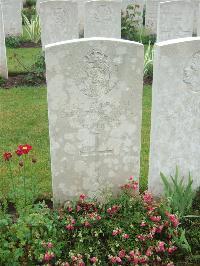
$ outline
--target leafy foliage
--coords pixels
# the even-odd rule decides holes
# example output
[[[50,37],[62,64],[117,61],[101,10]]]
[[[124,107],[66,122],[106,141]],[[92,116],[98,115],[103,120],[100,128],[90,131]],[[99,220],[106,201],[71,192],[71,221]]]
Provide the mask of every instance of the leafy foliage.
[[[163,173],[161,173],[161,177],[164,185],[164,190],[166,198],[169,200],[169,204],[173,212],[175,213],[177,212],[180,217],[187,215],[191,208],[195,193],[193,190],[192,185],[193,181],[189,173],[189,176],[187,186],[184,182],[184,178],[179,178],[179,175],[178,168],[176,168],[175,176],[170,176],[170,178],[166,177]]]
[[[6,47],[11,48],[16,48],[20,47],[20,46],[22,42],[22,41],[21,37],[9,36],[10,37],[6,37],[5,41],[6,43]]]
[[[154,52],[152,47],[151,46],[150,41],[149,44],[145,52],[144,61],[144,78],[153,77],[153,64]]]
[[[122,38],[125,39],[130,40],[134,40],[135,38],[135,36],[139,27],[139,15],[140,17],[139,6],[137,5],[129,5],[127,8],[125,13],[122,13],[122,19],[121,26],[122,24],[121,30]]]
[[[30,20],[23,14],[24,25],[25,29],[26,32],[29,37],[30,40],[34,43],[39,43],[41,38],[41,29],[39,15],[33,16],[32,16]]]

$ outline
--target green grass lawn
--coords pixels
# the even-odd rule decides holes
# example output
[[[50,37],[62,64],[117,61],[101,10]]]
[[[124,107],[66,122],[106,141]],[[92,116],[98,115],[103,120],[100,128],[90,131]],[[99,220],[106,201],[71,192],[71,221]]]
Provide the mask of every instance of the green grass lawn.
[[[9,73],[11,75],[18,73],[30,72],[31,68],[31,67],[35,62],[37,59],[38,55],[42,54],[41,53],[41,48],[19,48],[15,49],[11,48],[7,48],[8,67]]]
[[[0,90],[0,122],[1,120],[0,129],[0,155],[5,151],[13,151],[17,149],[18,144],[31,144],[33,147],[33,153],[37,158],[37,162],[34,166],[35,170],[34,170],[40,192],[43,195],[47,193],[51,193],[51,184],[50,163],[49,148],[48,125],[47,109],[46,88],[44,87],[33,88],[29,87],[24,87],[20,88],[16,88],[9,90]],[[142,146],[141,159],[141,188],[145,190],[147,183],[148,166],[149,144],[150,118],[151,100],[151,87],[147,85],[144,89],[143,106]],[[1,158],[0,173],[0,180],[3,180],[5,189],[6,191],[8,189],[10,184],[3,160]]]

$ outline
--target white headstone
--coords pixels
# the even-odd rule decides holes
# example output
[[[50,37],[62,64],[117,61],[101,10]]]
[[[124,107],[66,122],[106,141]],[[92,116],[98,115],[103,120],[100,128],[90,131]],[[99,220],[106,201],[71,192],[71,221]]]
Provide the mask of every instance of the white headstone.
[[[119,1],[113,0],[114,1],[106,0],[94,0],[86,2],[85,7],[85,14],[84,33],[84,38],[95,37],[118,38],[121,38],[121,4]]]
[[[8,36],[17,36],[22,34],[22,18],[21,14],[22,8],[22,4],[21,0],[1,0],[2,6],[3,15],[4,27],[5,35]]]
[[[152,113],[151,130],[151,137],[149,179],[149,189],[156,195],[161,194],[163,188],[160,176],[160,172],[167,176],[174,175],[177,166],[181,175],[187,179],[190,171],[194,181],[194,187],[200,187],[200,181],[199,175],[200,171],[200,83],[200,38],[184,38],[175,40],[158,43],[155,46],[154,78],[153,85]]]
[[[52,0],[50,1],[44,1],[40,3],[40,9],[41,29],[41,33],[42,43],[43,47],[48,44],[56,43],[57,42],[78,38],[78,10],[77,3],[67,0]]]
[[[141,25],[142,27],[143,21],[143,14],[144,10],[145,0],[122,0],[122,10],[123,14],[126,14],[127,8],[128,6],[132,6],[135,7],[136,13],[138,13],[134,15],[136,15],[135,20],[137,20],[140,27]],[[131,10],[128,11],[131,12]]]
[[[192,2],[194,10],[194,23],[193,28],[194,26],[193,30],[193,34],[195,35],[197,34],[198,20],[200,15],[198,9],[200,2],[200,0],[193,0]]]
[[[157,34],[157,42],[165,41],[168,40],[188,37],[192,37],[193,31],[193,25],[194,11],[193,6],[190,2],[183,0],[178,0],[176,1],[175,0],[171,1],[163,2],[159,3],[158,12]]]
[[[63,202],[80,194],[85,193],[90,196],[98,196],[103,189],[110,188],[116,191],[119,185],[123,183],[126,178],[131,175],[138,177],[140,170],[140,151],[142,100],[143,68],[143,44],[115,39],[97,38],[84,39],[64,42],[46,46],[46,57],[49,119],[51,150],[51,162],[53,178],[54,202]]]
[[[77,2],[78,6],[78,14],[79,28],[79,32],[81,37],[85,36],[84,35],[84,24],[85,8],[85,3],[89,0],[75,0],[73,1]]]
[[[146,4],[145,21],[145,26],[149,31],[152,34],[156,34],[157,32],[157,22],[158,10],[158,6],[160,2],[165,2],[169,0],[146,0]]]
[[[198,11],[197,24],[197,36],[200,36],[200,3],[198,7]]]
[[[0,77],[6,78],[7,80],[8,76],[7,61],[6,55],[5,38],[4,29],[3,20],[2,7],[0,2]]]

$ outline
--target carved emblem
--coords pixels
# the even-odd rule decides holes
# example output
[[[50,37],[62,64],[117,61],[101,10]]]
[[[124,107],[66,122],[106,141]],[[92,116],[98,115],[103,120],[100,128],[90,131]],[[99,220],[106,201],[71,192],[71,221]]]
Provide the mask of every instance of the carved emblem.
[[[79,73],[80,77],[81,83],[79,87],[82,93],[87,96],[93,98],[108,94],[115,87],[117,83],[116,76],[116,67],[111,60],[110,57],[100,50],[92,49],[83,59],[83,60],[79,63],[83,65],[82,67],[82,71]]]
[[[187,65],[184,69],[183,74],[183,82],[188,85],[186,86],[190,89],[195,92],[199,92],[200,90],[200,51],[199,51],[195,53],[190,60]]]

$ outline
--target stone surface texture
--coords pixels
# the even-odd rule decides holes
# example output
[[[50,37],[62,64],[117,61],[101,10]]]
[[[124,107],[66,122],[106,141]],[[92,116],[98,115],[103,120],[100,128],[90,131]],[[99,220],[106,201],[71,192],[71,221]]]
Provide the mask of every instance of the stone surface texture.
[[[21,0],[1,0],[2,6],[3,15],[4,27],[4,31],[6,36],[17,36],[22,34],[22,18],[21,14],[22,8],[22,4]]]
[[[51,161],[53,180],[54,203],[62,202],[75,197],[82,193],[92,196],[100,197],[103,192],[110,189],[117,191],[120,185],[131,175],[139,178],[140,166],[140,155],[142,103],[143,65],[144,56],[143,45],[134,42],[102,38],[91,38],[79,40],[69,41],[47,46],[45,50],[47,71],[48,104],[51,150]]]
[[[200,36],[200,3],[198,7],[198,11],[197,24],[197,36]]]
[[[151,34],[156,34],[157,32],[157,25],[158,7],[160,2],[165,2],[169,0],[146,0],[146,5],[145,22],[145,26]]]
[[[5,40],[4,27],[3,20],[2,7],[0,2],[0,77],[6,78],[7,80],[8,76],[7,62],[6,53]]]
[[[158,195],[162,193],[163,188],[160,176],[160,171],[167,176],[174,175],[177,166],[181,176],[188,180],[189,170],[194,181],[194,188],[200,187],[200,180],[199,176],[200,170],[200,84],[200,38],[184,38],[171,41],[162,42],[155,44],[154,78],[153,85],[152,108],[151,135],[149,178],[149,190]]]
[[[101,0],[102,1],[97,0],[94,0],[86,2],[85,7],[85,14],[84,33],[84,37],[86,38],[95,37],[116,38],[121,38],[121,4],[119,1]]]
[[[157,36],[157,42],[165,41],[173,39],[183,38],[188,37],[192,37],[193,32],[194,14],[194,9],[192,4],[186,0],[180,0],[174,1],[175,0],[171,1],[163,2],[159,3],[158,12]]]
[[[52,0],[50,1],[46,1],[40,2],[40,14],[42,34],[42,43],[43,47],[48,44],[51,44],[57,42],[73,39],[78,39],[78,10],[77,3],[69,0]]]

